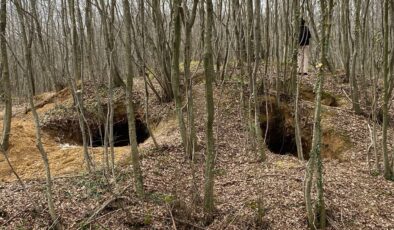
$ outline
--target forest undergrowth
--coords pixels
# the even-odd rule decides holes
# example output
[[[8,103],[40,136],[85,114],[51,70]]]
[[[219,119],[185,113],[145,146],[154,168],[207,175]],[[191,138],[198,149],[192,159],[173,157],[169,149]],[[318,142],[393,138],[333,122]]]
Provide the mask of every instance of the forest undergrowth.
[[[250,148],[245,123],[242,118],[240,100],[239,81],[230,78],[214,88],[215,108],[215,135],[217,152],[215,174],[215,220],[209,226],[204,225],[202,208],[191,203],[192,181],[190,165],[185,162],[175,115],[173,103],[162,104],[151,98],[151,112],[156,120],[154,133],[160,148],[155,148],[151,138],[140,144],[142,170],[144,174],[147,197],[142,200],[136,196],[133,185],[133,172],[130,166],[130,155],[128,146],[115,148],[116,162],[116,178],[104,177],[100,166],[103,162],[102,147],[92,148],[97,171],[90,175],[84,172],[81,146],[68,144],[44,132],[44,140],[54,178],[53,190],[56,209],[65,227],[72,229],[83,229],[90,226],[99,229],[233,229],[258,228],[256,218],[258,210],[258,201],[262,201],[264,228],[275,229],[305,229],[307,225],[303,192],[303,181],[306,163],[289,154],[268,153],[266,162],[261,163]],[[336,106],[323,106],[322,120],[323,130],[334,133],[328,137],[323,136],[323,145],[335,145],[343,140],[345,147],[332,150],[336,153],[340,152],[340,156],[324,158],[325,195],[329,229],[393,229],[394,184],[380,176],[372,175],[368,168],[366,152],[369,144],[368,127],[365,116],[354,114],[345,93],[348,89],[333,77],[327,76],[326,93],[336,96]],[[31,229],[46,228],[51,221],[45,204],[43,166],[35,146],[34,127],[30,113],[21,105],[15,111],[12,124],[11,146],[8,157],[25,184],[26,190],[18,184],[2,156],[0,156],[0,227],[7,229],[26,228]],[[203,181],[205,134],[204,129],[205,117],[204,82],[194,85],[197,140],[200,147],[196,153],[196,176],[200,197],[203,193]],[[71,96],[62,90],[58,96],[48,93],[35,98],[37,103],[48,101],[37,110],[41,116],[60,104],[66,105]],[[307,88],[314,87],[315,75],[302,77],[301,83]],[[307,97],[301,100],[300,107],[306,110],[313,109],[314,104]],[[142,84],[140,79],[136,79],[137,84]],[[305,115],[301,120],[308,120]],[[334,139],[339,136],[344,138]]]

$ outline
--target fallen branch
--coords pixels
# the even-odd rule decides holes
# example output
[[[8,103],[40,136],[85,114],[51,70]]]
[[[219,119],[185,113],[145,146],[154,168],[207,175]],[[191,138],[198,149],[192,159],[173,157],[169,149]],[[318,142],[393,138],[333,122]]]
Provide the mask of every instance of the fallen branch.
[[[166,204],[166,206],[170,214],[173,227],[174,230],[177,230],[176,224],[173,216],[172,211],[168,204]]]
[[[41,108],[47,104],[52,102],[53,98],[58,94],[55,94],[50,97],[34,105],[34,109]],[[25,108],[24,113],[25,114],[29,113],[31,111],[31,107],[27,108]],[[17,114],[12,114],[14,115],[18,114],[16,113]]]

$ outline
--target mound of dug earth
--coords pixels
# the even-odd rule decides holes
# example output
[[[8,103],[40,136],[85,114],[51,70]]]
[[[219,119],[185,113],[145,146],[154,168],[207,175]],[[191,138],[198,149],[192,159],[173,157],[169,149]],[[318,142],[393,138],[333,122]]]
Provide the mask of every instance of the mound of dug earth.
[[[60,142],[78,145],[82,145],[82,135],[78,118],[77,110],[71,95],[64,103],[58,104],[52,109],[46,112],[42,117],[41,121],[43,131],[48,133]],[[84,114],[85,122],[89,128],[88,132],[90,133],[93,147],[102,146],[105,129],[104,124],[109,113],[108,106],[110,100],[108,97],[108,87],[104,85],[95,86],[91,83],[87,83],[82,90],[82,96],[84,108]],[[125,146],[129,144],[127,113],[125,102],[125,91],[121,88],[116,88],[113,92],[113,106],[114,112],[113,116],[114,138],[114,146]],[[135,120],[137,132],[137,142],[142,143],[149,137],[149,133],[143,118],[143,109],[141,105],[142,97],[139,93],[133,93],[133,100],[135,111]]]
[[[306,86],[302,86],[300,89],[300,95],[301,99],[312,102],[316,101],[315,100],[316,95],[312,88]],[[323,92],[322,95],[322,99],[321,103],[324,105],[333,107],[337,107],[339,106],[338,99],[333,95],[327,92]]]

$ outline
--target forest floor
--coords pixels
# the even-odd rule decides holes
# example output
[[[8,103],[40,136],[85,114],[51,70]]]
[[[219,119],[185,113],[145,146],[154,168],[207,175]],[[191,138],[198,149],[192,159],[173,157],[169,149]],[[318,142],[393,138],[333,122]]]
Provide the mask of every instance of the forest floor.
[[[201,208],[191,205],[192,176],[190,164],[184,159],[172,103],[161,105],[152,96],[152,113],[162,113],[162,120],[152,129],[161,148],[155,149],[151,137],[139,146],[147,195],[145,200],[138,199],[134,192],[129,147],[116,147],[116,179],[104,177],[100,166],[103,159],[103,148],[97,147],[92,150],[98,171],[90,175],[85,173],[81,146],[69,145],[44,132],[43,139],[54,178],[54,194],[55,206],[63,224],[70,229],[85,229],[83,224],[89,224],[96,229],[259,229],[306,229],[306,214],[303,196],[303,183],[306,161],[301,161],[291,155],[274,154],[267,150],[267,162],[258,163],[256,154],[251,151],[240,106],[240,87],[237,80],[226,80],[222,86],[215,86],[215,140],[217,155],[216,159],[215,200],[215,221],[206,227],[203,223]],[[334,77],[327,77],[326,91],[336,95],[338,99],[338,106],[323,106],[323,130],[333,130],[336,136],[345,136],[350,146],[337,151],[340,156],[324,158],[324,178],[325,200],[328,212],[329,229],[394,229],[394,183],[386,180],[381,176],[371,175],[367,162],[367,150],[370,140],[367,119],[352,112],[350,103],[344,93],[348,90],[345,85],[338,84]],[[31,113],[26,113],[23,105],[16,108],[12,123],[11,146],[9,153],[9,159],[26,186],[25,190],[17,183],[4,158],[0,155],[0,229],[34,229],[47,228],[50,224],[50,219],[46,206],[44,191],[45,185],[43,164],[35,145],[35,129]],[[194,87],[198,144],[202,147],[197,153],[196,172],[199,194],[203,197],[203,182],[205,139],[205,84],[201,82]],[[52,98],[37,111],[42,115],[56,106],[70,100],[70,95],[64,91],[59,96],[48,92],[36,98],[37,102]],[[264,208],[264,226],[256,226],[257,201],[260,197]],[[313,86],[316,75],[301,78],[304,85]],[[300,107],[313,109],[313,102],[302,99]],[[114,198],[118,201],[102,207],[104,203]],[[325,145],[336,145],[327,138]],[[136,88],[141,84],[141,80],[137,79]],[[393,132],[390,128],[390,141]]]

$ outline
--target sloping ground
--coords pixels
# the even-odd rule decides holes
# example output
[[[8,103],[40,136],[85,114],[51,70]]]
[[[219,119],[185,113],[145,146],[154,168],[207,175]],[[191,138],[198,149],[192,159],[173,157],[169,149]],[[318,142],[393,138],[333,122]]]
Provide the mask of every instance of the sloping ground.
[[[140,147],[142,154],[142,165],[148,198],[143,201],[136,198],[133,187],[132,171],[128,165],[128,147],[116,148],[120,166],[117,171],[117,185],[108,185],[101,175],[84,176],[55,179],[54,188],[57,211],[68,228],[77,229],[99,207],[116,193],[130,198],[121,209],[115,204],[104,209],[91,220],[94,228],[123,229],[171,229],[174,225],[179,229],[261,229],[255,223],[257,198],[261,197],[263,202],[265,227],[271,229],[306,229],[306,219],[302,188],[305,164],[292,156],[268,153],[268,160],[264,163],[257,163],[255,154],[248,151],[245,123],[241,120],[238,85],[228,82],[220,89],[215,89],[216,114],[215,119],[215,132],[217,151],[217,161],[215,190],[217,214],[214,222],[207,227],[202,224],[201,208],[194,209],[190,208],[191,177],[189,164],[184,160],[175,118],[169,115],[156,129],[155,133],[161,149],[154,149],[150,139]],[[344,100],[339,108],[324,106],[323,129],[333,129],[348,136],[352,144],[351,148],[342,153],[341,160],[324,160],[325,195],[329,218],[330,229],[394,229],[394,184],[385,180],[380,176],[371,176],[367,168],[365,152],[369,143],[367,125],[364,117],[354,115],[349,109],[350,105]],[[14,229],[22,226],[35,229],[47,227],[50,219],[45,206],[42,180],[27,181],[27,190],[25,194],[15,182],[0,184],[0,224],[9,229]],[[13,144],[20,139],[24,142],[31,141],[22,147],[32,146],[21,153],[21,157],[13,160],[14,166],[23,165],[38,152],[34,149],[34,139],[29,116],[16,117],[14,124]],[[48,151],[52,166],[59,160],[59,166],[53,166],[55,175],[63,175],[68,164],[61,161],[62,157],[71,154],[80,162],[79,167],[71,167],[74,173],[82,172],[82,150],[78,148],[61,152],[57,143],[46,135],[44,141]],[[195,87],[195,98],[197,133],[200,145],[204,146],[205,137],[204,132],[205,110],[204,85],[200,84]],[[198,152],[196,170],[199,192],[202,197],[204,163],[203,159],[204,147]],[[29,178],[43,176],[42,167],[34,170]],[[302,106],[313,107],[312,102],[302,101]],[[39,167],[41,160],[37,157],[33,162]],[[26,179],[29,174],[17,170]],[[326,88],[334,87],[330,82]],[[0,169],[7,168],[2,164]],[[307,81],[313,82],[313,77]]]
[[[35,143],[35,128],[31,113],[25,114],[27,105],[19,105],[13,113],[9,154],[9,158],[19,176],[23,179],[29,179],[42,178],[45,174],[41,157]],[[50,135],[50,133],[43,131],[43,144],[48,155],[53,176],[63,176],[69,174],[78,174],[83,173],[84,166],[83,159],[83,146],[75,145],[65,142],[55,135]],[[61,121],[53,121],[56,117],[51,114],[58,112],[60,108],[69,108],[72,104],[72,98],[68,89],[64,89],[58,93],[46,93],[35,97],[37,107],[37,111],[44,122],[52,123]],[[4,155],[0,155],[0,182],[7,182],[15,180],[14,176],[3,156]],[[98,147],[90,149],[94,161],[99,169],[103,159],[103,148]],[[116,161],[126,158],[130,155],[128,146],[115,148],[115,153]],[[169,110],[168,105],[156,106],[160,113],[154,111],[156,115],[154,120],[158,121]],[[135,98],[143,98],[143,92],[142,81],[137,80],[136,84],[141,90],[136,92]],[[74,119],[72,112],[68,109],[64,119],[68,121]],[[91,97],[83,98],[88,102],[85,104],[92,104],[92,93],[87,93]],[[70,125],[69,128],[71,130],[76,128]],[[137,100],[142,103],[142,99]],[[142,105],[139,109],[143,109]],[[3,126],[1,122],[0,128]],[[123,94],[119,91],[118,94]],[[78,125],[77,130],[79,131]]]
[[[14,117],[12,121],[12,132],[10,140],[11,146],[9,152],[9,157],[12,164],[15,168],[18,174],[24,179],[28,179],[41,178],[45,175],[41,157],[36,147],[35,140],[35,127],[30,113],[26,115]],[[82,150],[82,146],[63,145],[43,131],[43,143],[49,158],[53,175],[56,176],[78,172],[83,168]],[[2,155],[0,158],[0,181],[4,182],[6,181],[15,180],[12,173]],[[100,161],[102,149],[98,148],[97,149],[93,149],[95,161]],[[121,148],[116,150],[118,157],[127,153],[127,148]],[[48,109],[54,105],[49,104],[38,110],[40,113],[44,110]]]

